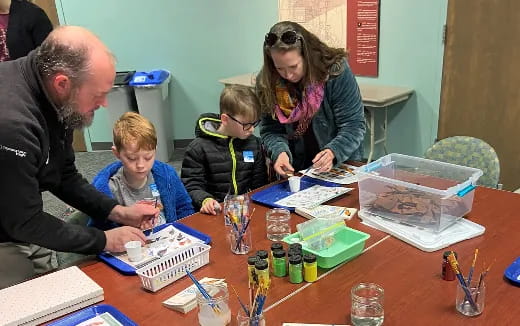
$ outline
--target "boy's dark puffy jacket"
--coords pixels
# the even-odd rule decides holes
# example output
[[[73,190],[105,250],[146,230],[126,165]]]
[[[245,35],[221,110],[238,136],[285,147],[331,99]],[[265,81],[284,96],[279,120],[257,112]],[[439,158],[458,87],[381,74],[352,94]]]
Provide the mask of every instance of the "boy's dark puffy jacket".
[[[186,188],[193,201],[194,206],[199,210],[205,198],[214,198],[221,203],[227,194],[242,194],[266,184],[267,178],[265,160],[262,152],[260,139],[253,135],[244,140],[221,135],[216,132],[221,122],[218,114],[207,113],[201,115],[198,120],[195,129],[196,138],[192,141],[186,150],[182,166],[181,177]],[[255,162],[247,162],[243,154],[249,150],[252,154]]]

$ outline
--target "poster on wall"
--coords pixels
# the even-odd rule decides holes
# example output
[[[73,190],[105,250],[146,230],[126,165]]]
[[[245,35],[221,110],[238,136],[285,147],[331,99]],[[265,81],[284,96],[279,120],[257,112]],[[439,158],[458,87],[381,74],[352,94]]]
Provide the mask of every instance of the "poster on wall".
[[[346,48],[349,52],[349,64],[355,75],[377,77],[378,73],[379,31],[379,0],[278,0],[279,21],[291,21],[299,23],[314,34],[329,46],[333,47]]]
[[[378,71],[379,34],[379,0],[347,0],[347,48],[349,51],[349,63],[353,71],[356,75],[363,76],[378,77]]]

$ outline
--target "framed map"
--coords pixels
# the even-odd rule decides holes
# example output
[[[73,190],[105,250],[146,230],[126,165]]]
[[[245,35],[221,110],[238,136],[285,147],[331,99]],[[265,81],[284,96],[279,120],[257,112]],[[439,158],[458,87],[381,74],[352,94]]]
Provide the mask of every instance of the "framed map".
[[[299,23],[331,47],[346,48],[349,53],[349,64],[354,74],[360,76],[378,77],[379,29],[379,16],[380,0],[279,0],[278,5],[280,22],[288,20]]]

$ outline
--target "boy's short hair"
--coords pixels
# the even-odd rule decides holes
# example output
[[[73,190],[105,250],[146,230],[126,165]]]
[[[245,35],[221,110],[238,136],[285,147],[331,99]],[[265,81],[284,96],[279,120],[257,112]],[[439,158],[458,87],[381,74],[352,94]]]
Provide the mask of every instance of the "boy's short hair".
[[[113,141],[116,148],[119,152],[126,145],[133,143],[137,144],[138,149],[151,150],[155,150],[157,145],[157,139],[155,127],[150,121],[138,113],[132,112],[126,112],[115,122],[113,129]]]
[[[257,96],[251,88],[243,85],[228,85],[223,90],[220,96],[220,113],[223,114],[238,115],[255,120],[259,119],[260,105]]]

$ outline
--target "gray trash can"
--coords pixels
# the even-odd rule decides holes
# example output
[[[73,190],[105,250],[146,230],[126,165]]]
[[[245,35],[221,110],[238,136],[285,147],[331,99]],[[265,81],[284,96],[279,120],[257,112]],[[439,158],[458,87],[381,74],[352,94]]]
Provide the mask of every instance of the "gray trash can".
[[[157,135],[157,144],[156,159],[167,163],[172,156],[174,148],[173,141],[173,136],[172,119],[169,95],[169,91],[170,73],[165,70],[155,70],[148,72],[136,72],[129,84],[134,88],[138,111],[142,115],[151,121],[155,127]]]
[[[117,72],[115,78],[113,87],[107,96],[108,105],[107,107],[110,123],[110,128],[112,128],[114,124],[120,117],[123,114],[130,111],[137,112],[137,105],[133,88],[129,84],[135,72],[136,71],[126,71],[122,72]]]

